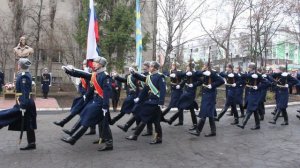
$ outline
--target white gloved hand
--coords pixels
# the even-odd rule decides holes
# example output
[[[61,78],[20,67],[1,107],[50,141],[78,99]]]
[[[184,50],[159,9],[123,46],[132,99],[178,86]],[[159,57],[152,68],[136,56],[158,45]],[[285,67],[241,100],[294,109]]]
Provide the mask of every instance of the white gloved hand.
[[[112,72],[112,76],[115,77],[118,75],[116,72]]]
[[[180,85],[176,85],[176,89],[180,89],[181,88]]]
[[[193,84],[188,84],[188,87],[192,88],[193,86]]]
[[[103,109],[102,107],[103,115],[104,117],[108,111],[107,109]]]
[[[83,95],[84,102],[86,99],[86,95]]]
[[[230,86],[235,87],[236,87],[236,83],[234,83]]]
[[[135,98],[134,101],[136,103],[140,102],[139,101],[139,98]]]
[[[26,109],[20,108],[20,110],[22,114],[23,117],[26,111]]]
[[[208,76],[212,75],[211,74],[211,72],[210,71],[207,71],[203,72],[203,75]]]
[[[188,76],[192,76],[192,71],[191,73],[190,71],[185,74]]]
[[[265,74],[263,74],[262,77],[265,78],[268,76]]]
[[[207,85],[208,90],[209,89],[212,89],[212,87],[210,83],[209,85]]]
[[[49,85],[50,88],[52,85]]]
[[[163,109],[163,105],[159,105],[160,110],[162,111]]]
[[[129,71],[132,73],[135,72],[135,69],[131,67],[129,67]]]
[[[177,74],[174,73],[170,74],[171,79],[172,78],[175,78],[177,76],[175,75]]]
[[[256,74],[252,74],[251,77],[255,79],[259,78],[258,77],[258,75]]]
[[[288,88],[290,86],[287,84],[285,84],[285,87]]]
[[[119,88],[117,87],[114,89],[119,90]]]
[[[253,86],[253,89],[256,90],[259,88],[257,86]]]

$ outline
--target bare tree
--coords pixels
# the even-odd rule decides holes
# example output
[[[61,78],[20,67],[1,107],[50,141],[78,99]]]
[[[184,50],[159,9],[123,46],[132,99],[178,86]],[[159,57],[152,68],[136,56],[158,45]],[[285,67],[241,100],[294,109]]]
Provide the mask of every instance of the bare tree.
[[[23,35],[24,31],[23,29],[24,25],[24,15],[23,0],[10,0],[9,2],[9,6],[13,14],[13,20],[12,18],[13,24],[12,24],[14,35],[14,41],[15,45],[18,44],[19,40],[19,38]]]
[[[8,62],[12,62],[14,61],[14,57],[10,57],[10,53],[12,52],[11,45],[13,42],[11,36],[11,32],[10,25],[8,26],[4,24],[2,25],[0,25],[0,36],[1,40],[0,45],[0,66],[2,69],[4,73],[6,73],[5,71],[7,67],[8,63]],[[13,75],[13,73],[10,74],[5,76],[7,76],[10,78],[9,81],[10,81],[14,80],[11,78],[11,75]],[[2,22],[4,23],[3,19]]]
[[[173,46],[176,41],[178,46],[183,44],[178,44],[178,38],[181,38],[183,33],[191,24],[195,19],[195,16],[199,10],[206,0],[202,0],[196,2],[197,5],[195,5],[187,10],[186,5],[187,1],[185,0],[159,0],[158,5],[160,12],[162,16],[161,17],[163,21],[163,24],[161,25],[166,33],[166,36],[161,39],[165,46],[166,46],[165,53],[165,63],[164,68],[167,69],[170,65],[170,54],[175,47]]]
[[[265,66],[266,62],[263,57],[263,53],[265,50],[265,57],[266,55],[267,47],[275,34],[277,32],[281,25],[284,18],[281,16],[283,16],[284,8],[284,1],[282,0],[258,0],[260,1],[256,1],[253,5],[253,14],[252,18],[250,18],[254,24],[255,25],[251,26],[253,29],[255,39],[254,48],[254,59],[256,62],[259,57],[260,59],[260,65],[261,67]]]
[[[228,62],[230,53],[230,46],[231,36],[232,34],[235,30],[235,24],[238,18],[247,8],[246,1],[248,0],[223,0],[221,3],[212,9],[208,6],[201,14],[199,17],[201,26],[208,36],[221,48],[225,51],[225,58],[224,69]],[[206,27],[205,23],[203,22],[203,18],[207,17],[211,12],[211,11],[216,14],[220,14],[220,12],[223,16],[225,13],[229,11],[227,20],[222,17],[216,18],[216,20],[211,21],[216,23],[214,27],[212,28]]]
[[[49,20],[50,28],[48,36],[49,36],[49,42],[48,55],[48,66],[51,73],[52,69],[52,65],[53,57],[58,57],[54,54],[58,53],[53,51],[56,50],[56,49],[54,45],[54,22],[56,13],[57,1],[58,0],[50,0],[49,3],[50,10],[49,15]]]

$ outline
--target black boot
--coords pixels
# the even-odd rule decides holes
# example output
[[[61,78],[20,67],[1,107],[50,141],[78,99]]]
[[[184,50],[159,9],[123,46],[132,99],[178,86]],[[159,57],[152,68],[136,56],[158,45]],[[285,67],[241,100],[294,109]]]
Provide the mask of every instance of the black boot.
[[[83,134],[87,131],[88,127],[81,126],[78,130],[79,131],[77,131],[70,137],[66,138],[62,138],[61,140],[72,145],[74,145],[78,139],[82,136],[83,136]]]
[[[173,125],[172,124],[179,116],[179,123],[174,125],[176,125],[176,126],[181,124],[182,126],[183,124],[183,110],[180,110],[177,112],[168,120],[167,121],[169,125]]]
[[[284,122],[280,125],[289,125],[288,120],[288,115],[286,109],[285,109],[281,111],[283,112],[282,113],[284,120]]]
[[[245,117],[243,105],[241,104],[239,105],[241,114],[240,118],[244,118]]]
[[[240,119],[236,118],[235,117],[234,122],[231,123],[231,125],[235,125],[239,124],[239,120]]]
[[[221,120],[219,119],[222,118],[223,116],[226,112],[228,108],[226,108],[226,105],[219,114],[214,120],[217,121]]]
[[[65,124],[71,120],[74,116],[75,115],[68,115],[68,116],[59,122],[56,121],[54,122],[53,123],[58,126],[63,127],[64,127]]]
[[[74,125],[70,131],[66,129],[61,130],[70,136],[76,132],[80,126],[80,118]]]
[[[274,124],[276,124],[276,122],[280,115],[281,111],[282,110],[276,110],[276,113],[273,119],[273,121],[269,121],[269,123]]]
[[[20,148],[20,150],[35,150],[36,148],[36,144],[35,143],[31,143],[29,144],[25,147]]]
[[[195,130],[188,131],[190,132],[189,133],[196,136],[200,136],[200,134],[203,128],[205,123],[205,119],[200,119]]]
[[[300,115],[296,115],[297,118],[300,119]]]
[[[113,150],[113,141],[111,140],[106,140],[103,146],[98,149],[98,151],[106,151]]]
[[[153,132],[152,123],[148,123],[147,125],[147,129],[146,133],[144,133],[140,136],[152,136]]]
[[[116,116],[110,121],[110,125],[114,125],[115,123],[116,122],[120,119],[126,114],[124,113],[120,113]]]
[[[209,123],[211,128],[211,133],[210,134],[206,134],[205,137],[209,137],[216,136],[216,127],[215,123],[214,118],[210,117],[209,119]]]
[[[136,120],[134,116],[132,116],[124,126],[120,125],[118,125],[116,126],[125,132],[127,132],[130,127],[131,125],[132,127],[132,125]]]
[[[162,139],[160,137],[156,137],[156,138],[152,140],[149,144],[153,145],[156,144],[161,144],[162,143]]]
[[[246,113],[246,114],[242,122],[242,125],[239,124],[235,126],[242,128],[243,130],[249,119],[250,119],[251,113]]]
[[[251,130],[256,130],[260,129],[260,119],[258,111],[255,111],[254,113],[255,125],[252,129],[251,127]]]
[[[90,127],[90,132],[89,132],[84,135],[95,135],[96,134],[96,130],[95,126],[91,126],[93,127]]]
[[[197,126],[197,124],[193,125],[190,129],[189,127],[189,131],[196,130]]]
[[[141,122],[136,129],[133,135],[131,135],[127,137],[126,138],[126,139],[131,140],[135,140],[136,141],[138,137],[143,130],[146,125],[145,123]]]

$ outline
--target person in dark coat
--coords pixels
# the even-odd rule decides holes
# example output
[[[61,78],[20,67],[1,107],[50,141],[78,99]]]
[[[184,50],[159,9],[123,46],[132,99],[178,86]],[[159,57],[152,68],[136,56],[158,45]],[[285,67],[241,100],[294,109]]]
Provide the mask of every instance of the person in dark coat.
[[[288,119],[287,109],[288,105],[289,93],[288,89],[290,85],[291,86],[299,84],[299,81],[295,78],[294,78],[287,72],[286,71],[285,67],[281,66],[280,68],[279,66],[279,71],[280,72],[271,74],[271,75],[274,80],[273,79],[273,84],[276,85],[276,93],[275,91],[276,97],[276,104],[277,110],[275,115],[272,122],[271,120],[269,123],[274,124],[276,124],[276,122],[281,113],[284,119],[284,122],[280,125],[287,125],[289,124]]]
[[[80,113],[85,106],[86,104],[87,106],[88,102],[92,100],[92,94],[89,92],[90,88],[90,81],[86,79],[82,78],[80,78],[80,82],[78,86],[78,91],[81,95],[73,100],[72,106],[71,107],[70,114],[66,117],[60,121],[58,121],[52,122],[56,125],[62,127],[75,117],[77,114],[81,114]],[[79,120],[72,128],[70,131],[66,129],[63,129],[64,132],[70,135],[73,134],[76,129],[79,125]],[[82,67],[84,71],[89,73],[91,71],[87,66],[87,62],[88,61],[84,60],[82,66],[84,67]],[[89,135],[93,135],[96,133],[95,128],[96,127],[92,126],[89,133],[86,134]]]
[[[115,77],[112,77],[112,92],[111,96],[113,111],[116,112],[117,110],[117,108],[120,96],[122,85],[122,83],[116,80],[115,81]]]
[[[236,107],[236,99],[237,93],[236,95],[237,89],[237,85],[241,85],[237,82],[239,82],[239,79],[238,74],[234,73],[233,68],[234,68],[232,64],[228,64],[226,68],[226,72],[222,72],[221,71],[220,76],[224,78],[226,87],[226,101],[225,106],[215,120],[218,121],[219,121],[226,112],[230,106],[231,108],[231,112],[233,113],[234,117],[234,122],[230,124],[235,125],[239,123],[238,114]]]
[[[0,94],[1,94],[3,90],[2,89],[2,88],[4,84],[4,74],[0,68]]]
[[[160,121],[167,122],[167,121],[164,117],[171,109],[172,108],[178,108],[178,104],[181,94],[182,96],[183,91],[184,83],[185,85],[183,78],[178,75],[178,74],[183,72],[176,67],[179,67],[179,63],[175,62],[173,62],[172,65],[170,72],[168,76],[170,77],[171,95],[171,99],[169,104],[167,108],[163,110],[162,115],[162,120]],[[180,120],[183,120],[182,116],[180,116]],[[180,122],[183,123],[183,121]]]
[[[25,147],[19,149],[21,150],[32,150],[36,149],[36,144],[35,131],[33,130],[37,129],[36,115],[36,108],[34,100],[30,97],[30,93],[32,90],[32,79],[31,75],[29,71],[29,67],[32,63],[26,58],[20,58],[18,62],[18,69],[19,71],[16,78],[16,104],[10,109],[0,111],[0,128],[7,126],[9,130],[16,131],[26,131],[27,135],[27,139],[28,145]]]
[[[244,119],[243,120],[241,125],[236,125],[239,127],[243,129],[244,129],[245,126],[253,113],[254,115],[255,123],[255,127],[254,127],[250,129],[255,130],[260,129],[260,121],[258,112],[258,108],[261,96],[261,89],[262,85],[261,84],[262,80],[262,76],[258,73],[256,71],[256,67],[255,63],[249,63],[248,68],[248,73],[243,75],[242,77],[246,82],[246,97],[247,111]]]
[[[132,110],[135,104],[134,101],[134,99],[139,96],[138,95],[140,91],[139,82],[139,80],[135,78],[132,74],[128,74],[125,78],[121,77],[115,72],[112,73],[114,74],[112,74],[115,79],[116,80],[123,83],[126,83],[126,88],[127,96],[123,103],[119,114],[112,119],[110,123],[112,125],[120,119],[126,114],[131,114]],[[134,66],[132,67],[136,68],[138,67]]]
[[[145,86],[140,94],[138,98],[134,99],[135,103],[139,103],[140,100],[145,100],[141,102],[142,104],[142,109],[139,109],[138,117],[139,117],[141,121],[135,131],[133,135],[126,137],[126,139],[131,140],[137,140],[138,137],[148,122],[149,123],[154,123],[155,127],[156,135],[153,141],[150,142],[150,144],[157,144],[162,143],[162,129],[160,124],[161,116],[161,111],[163,104],[164,106],[164,102],[166,91],[166,85],[164,77],[164,75],[159,73],[158,71],[160,66],[158,62],[154,61],[153,60],[150,64],[150,74],[146,78]]]
[[[245,81],[240,77],[244,74],[241,67],[239,67],[241,66],[237,67],[236,72],[238,75],[238,83],[237,81],[238,85],[236,87],[236,105],[239,105],[239,108],[241,113],[240,118],[244,118],[245,117],[244,110],[244,95]]]
[[[49,91],[49,87],[51,86],[51,77],[49,73],[47,68],[44,68],[44,72],[42,74],[41,82],[43,95],[44,99],[47,99]]]
[[[132,110],[132,117],[127,121],[125,125],[117,125],[118,127],[119,128],[125,132],[131,127],[134,122],[136,122],[136,127],[131,130],[136,130],[140,122],[139,113],[138,115],[139,110],[135,110],[138,109],[144,104],[141,102],[145,101],[144,99],[142,100],[140,100],[139,103],[135,103],[135,104]],[[145,61],[143,64],[143,73],[140,74],[135,72],[135,69],[131,67],[129,69],[130,72],[135,78],[139,80],[139,84],[140,88],[142,88],[141,90],[145,87],[146,77],[149,75],[150,63],[149,61]],[[153,124],[149,122],[148,124],[147,122],[147,129],[146,133],[143,133],[142,136],[148,136],[152,135],[153,130],[152,125]]]
[[[258,109],[258,113],[260,117],[261,122],[262,121],[264,120],[265,112],[265,104],[264,104],[266,101],[267,92],[269,88],[271,85],[270,76],[267,74],[266,74],[264,69],[263,68],[259,68],[258,70],[260,74],[261,72],[262,78],[262,83],[261,92],[261,96]]]
[[[189,133],[193,135],[199,136],[202,131],[203,128],[206,121],[206,118],[209,118],[209,122],[211,130],[211,133],[205,135],[205,137],[217,136],[216,135],[215,115],[216,105],[216,101],[217,93],[216,95],[217,88],[223,84],[224,84],[224,80],[214,71],[210,69],[209,65],[206,65],[203,69],[203,71],[196,71],[196,76],[202,77],[202,82],[201,80],[202,86],[202,96],[200,110],[198,117],[200,118],[196,128],[195,130],[190,130]]]
[[[185,109],[190,110],[193,126],[189,129],[191,130],[195,129],[195,128],[197,124],[197,120],[195,112],[195,109],[199,110],[198,109],[198,105],[195,100],[196,96],[196,91],[199,84],[198,78],[195,74],[195,65],[192,61],[187,67],[187,68],[186,72],[177,72],[176,76],[180,77],[180,78],[184,79],[184,81],[183,85],[179,84],[182,86],[185,85],[185,88],[183,92],[180,96],[177,105],[179,110],[172,116],[167,121],[170,126],[177,118],[179,118],[179,122],[174,126],[179,126],[183,125],[183,112]]]
[[[63,141],[72,145],[74,145],[79,138],[87,131],[88,127],[94,126],[97,124],[101,123],[101,137],[105,143],[104,145],[97,150],[100,151],[113,150],[113,141],[111,131],[109,127],[110,114],[109,113],[109,100],[111,92],[111,80],[109,75],[106,71],[106,67],[107,63],[106,59],[102,57],[98,57],[93,60],[94,73],[87,73],[83,71],[72,68],[67,66],[67,67],[63,66],[63,68],[66,72],[72,76],[77,77],[82,77],[88,80],[90,80],[91,88],[94,91],[93,100],[88,103],[84,108],[80,114],[80,127],[69,137],[65,137],[61,139]]]

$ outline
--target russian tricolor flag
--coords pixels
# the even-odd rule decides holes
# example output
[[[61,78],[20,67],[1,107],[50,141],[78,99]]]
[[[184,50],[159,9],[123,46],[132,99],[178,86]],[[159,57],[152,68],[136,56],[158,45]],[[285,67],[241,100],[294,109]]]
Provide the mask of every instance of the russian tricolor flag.
[[[92,60],[97,57],[99,56],[97,50],[97,42],[99,42],[99,41],[98,23],[96,13],[94,7],[94,2],[95,1],[91,0],[89,2],[89,24],[88,28],[87,45],[87,53],[86,58],[88,62],[89,67],[92,67]]]

